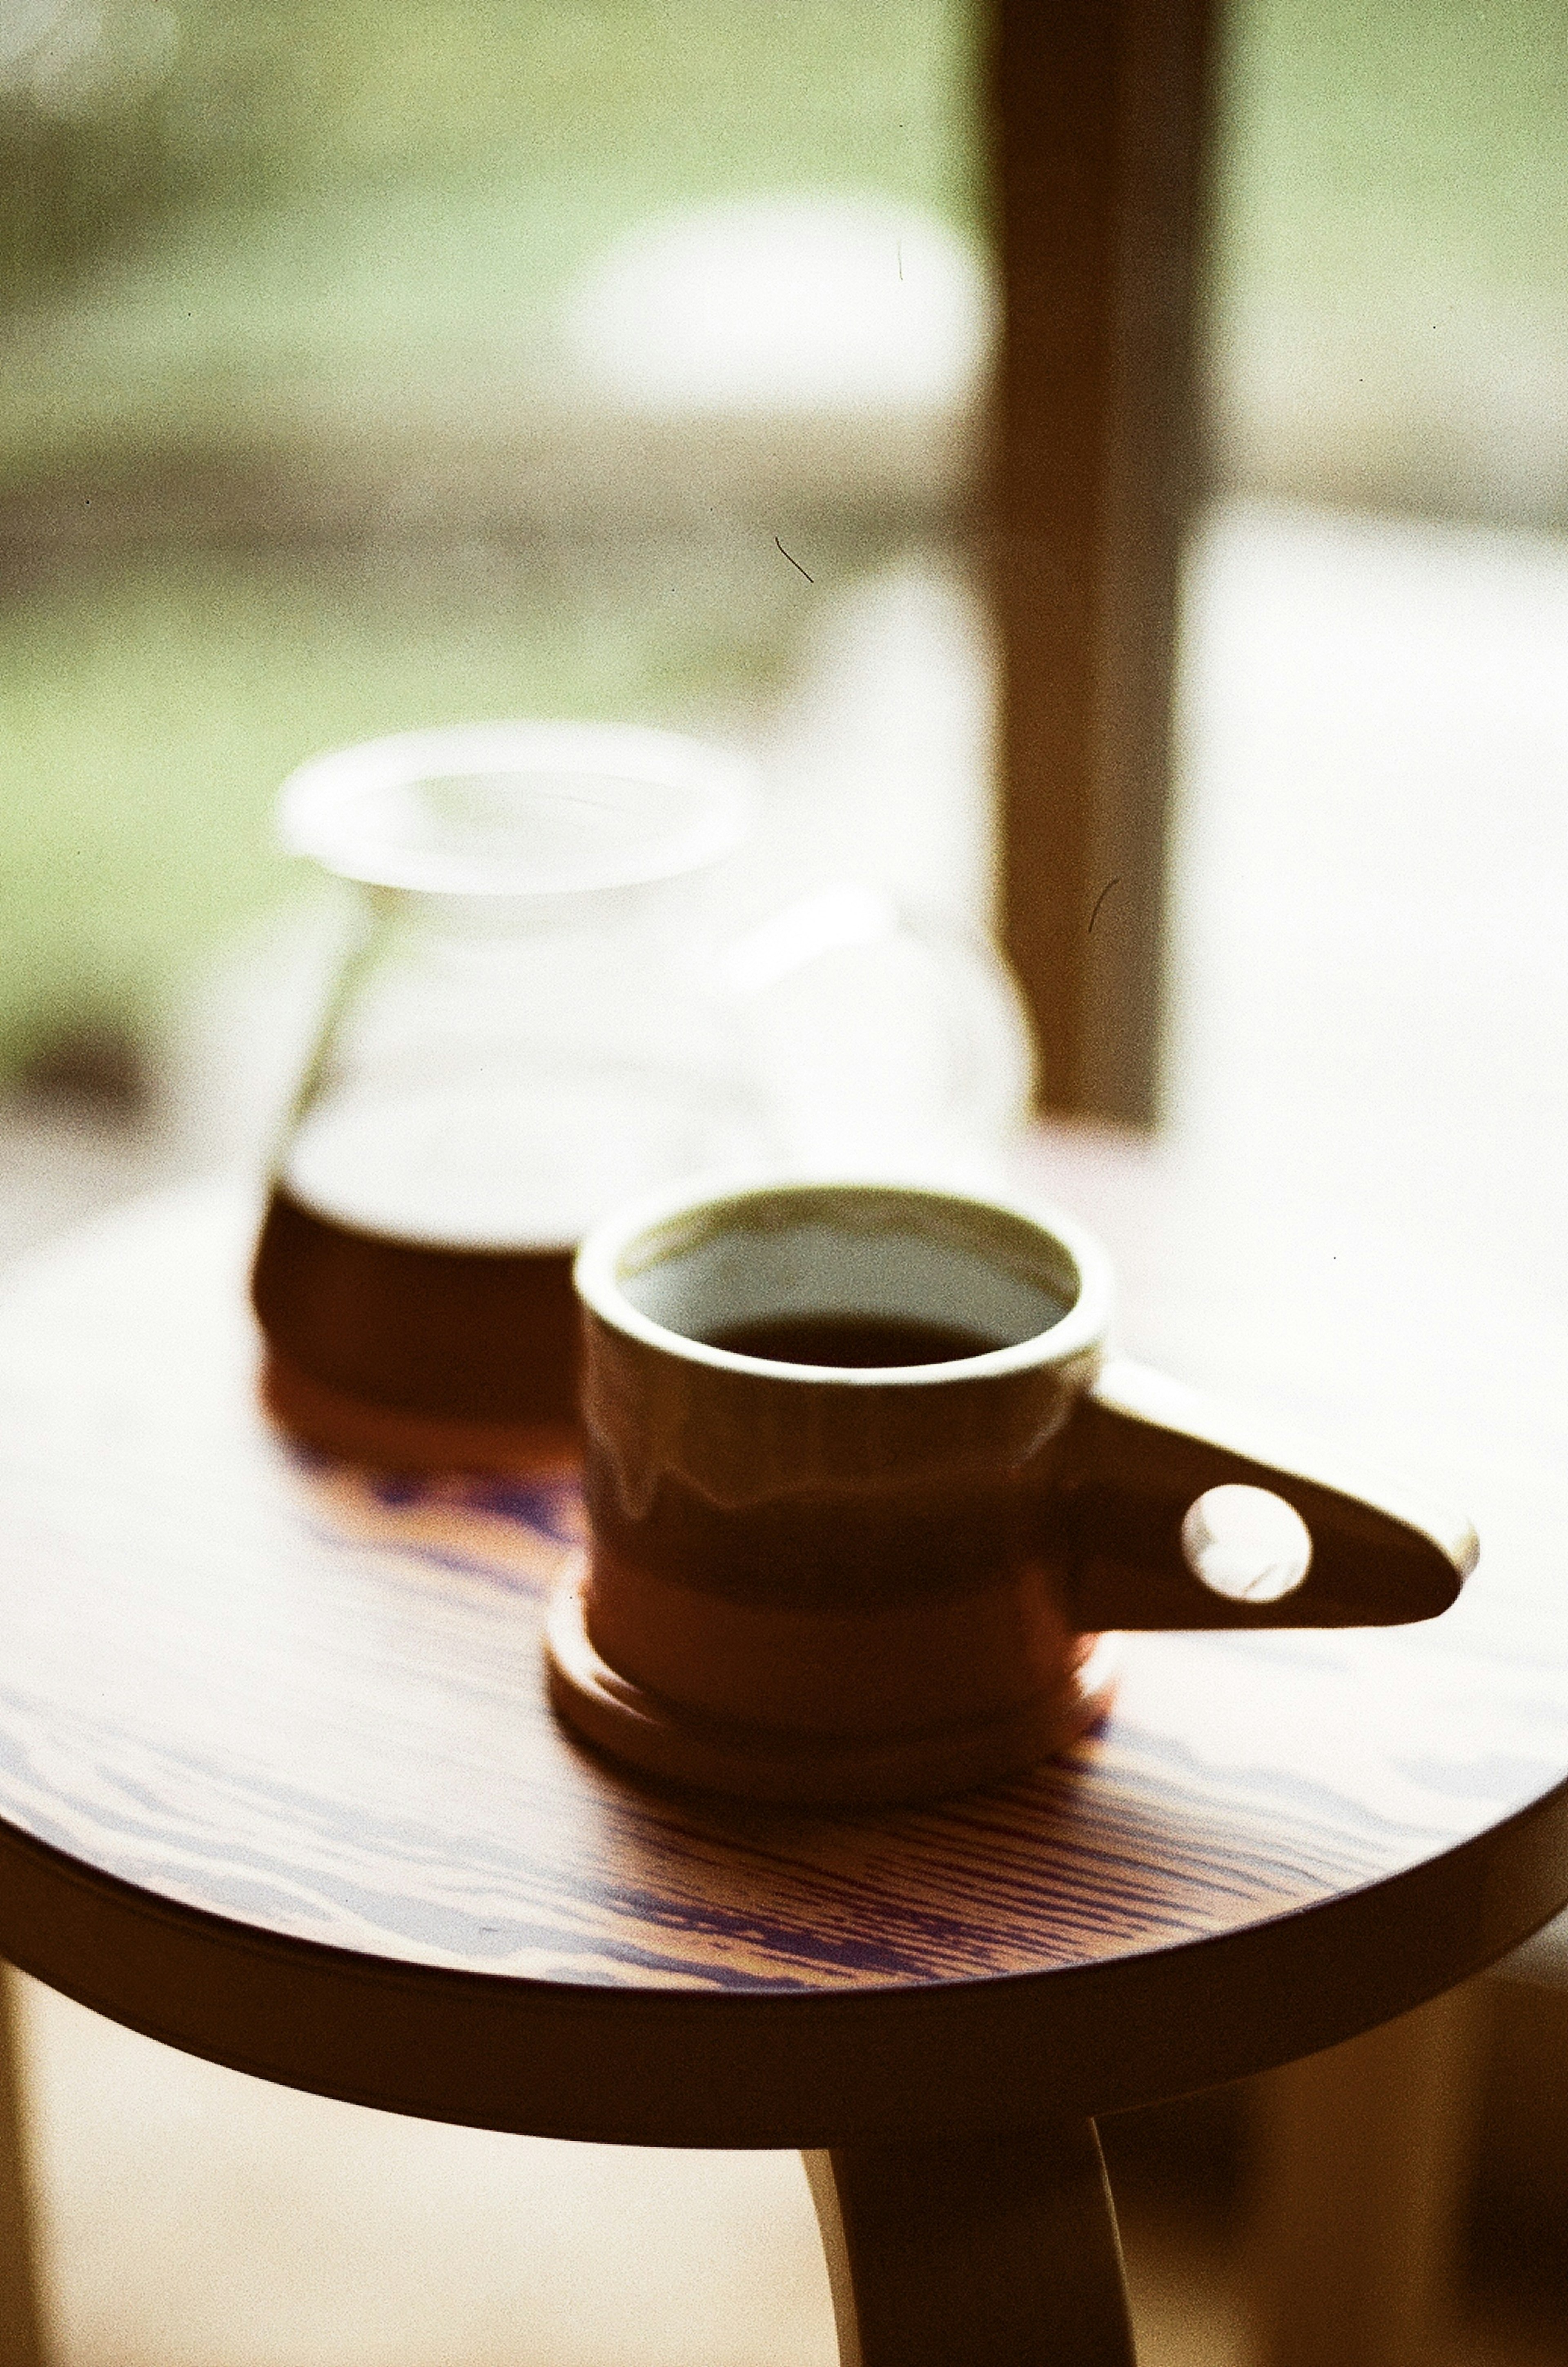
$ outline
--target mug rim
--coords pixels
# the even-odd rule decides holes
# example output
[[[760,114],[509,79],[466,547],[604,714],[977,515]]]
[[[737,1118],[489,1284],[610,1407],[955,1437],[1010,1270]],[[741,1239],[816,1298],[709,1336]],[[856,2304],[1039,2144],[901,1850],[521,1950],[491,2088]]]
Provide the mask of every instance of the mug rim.
[[[615,1331],[689,1363],[753,1379],[779,1378],[820,1387],[877,1388],[940,1387],[1070,1364],[1104,1344],[1112,1309],[1114,1281],[1111,1259],[1098,1237],[1077,1218],[1049,1201],[908,1174],[800,1175],[773,1172],[694,1181],[625,1203],[599,1220],[586,1235],[574,1261],[572,1280],[581,1305]],[[1078,1275],[1078,1293],[1056,1324],[1029,1338],[965,1357],[915,1365],[861,1367],[797,1363],[746,1354],[690,1337],[643,1314],[626,1295],[617,1274],[618,1263],[640,1237],[687,1215],[771,1198],[840,1195],[857,1191],[895,1194],[988,1210],[1032,1228],[1065,1250]]]

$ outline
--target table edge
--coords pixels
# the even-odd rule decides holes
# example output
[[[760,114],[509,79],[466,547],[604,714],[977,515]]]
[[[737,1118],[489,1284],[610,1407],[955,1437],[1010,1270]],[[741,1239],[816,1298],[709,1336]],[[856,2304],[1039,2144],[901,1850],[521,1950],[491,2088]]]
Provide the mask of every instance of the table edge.
[[[592,2142],[742,2149],[832,2146],[998,2133],[1062,2112],[1119,2110],[1228,2081],[1342,2042],[1486,1969],[1568,1903],[1568,1776],[1499,1824],[1402,1872],[1235,1931],[1094,1963],[944,1984],[830,1991],[625,1989],[410,1963],[256,1928],[170,1899],[94,1868],[0,1819],[0,1954],[30,1976],[151,2038],[273,2082],[418,2118]]]

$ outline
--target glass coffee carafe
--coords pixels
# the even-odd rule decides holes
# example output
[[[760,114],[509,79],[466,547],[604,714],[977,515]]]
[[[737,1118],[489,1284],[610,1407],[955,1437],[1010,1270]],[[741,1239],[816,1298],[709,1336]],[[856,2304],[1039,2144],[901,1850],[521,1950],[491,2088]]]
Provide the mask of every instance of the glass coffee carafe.
[[[618,1199],[693,1174],[719,1172],[971,1173],[1021,1120],[1031,1079],[1027,1040],[1009,976],[989,947],[938,927],[912,928],[880,890],[824,881],[769,912],[743,853],[759,810],[752,776],[742,762],[671,733],[569,723],[503,723],[401,734],[312,761],[285,785],[280,820],[287,843],[360,889],[359,918],[276,1157],[252,1286],[266,1344],[263,1393],[278,1420],[324,1450],[402,1467],[532,1468],[573,1453],[574,1247],[589,1223]]]

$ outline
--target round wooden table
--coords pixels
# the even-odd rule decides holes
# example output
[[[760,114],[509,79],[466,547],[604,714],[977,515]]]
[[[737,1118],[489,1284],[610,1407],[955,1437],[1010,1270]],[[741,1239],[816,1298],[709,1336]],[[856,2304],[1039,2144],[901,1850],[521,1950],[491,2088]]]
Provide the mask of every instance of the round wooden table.
[[[1027,1780],[919,1810],[829,1815],[756,1810],[648,1789],[574,1745],[546,1707],[538,1641],[545,1597],[581,1520],[570,1486],[458,1480],[416,1485],[302,1460],[260,1417],[243,1274],[256,1210],[240,1195],[209,1189],[142,1204],[14,1273],[0,1313],[0,1954],[91,2007],[165,2042],[266,2078],[389,2110],[497,2129],[618,2143],[805,2149],[824,2227],[845,2358],[875,2367],[1131,2361],[1114,2231],[1091,2116],[1240,2076],[1341,2041],[1450,1987],[1514,1946],[1568,1897],[1568,1716],[1555,1676],[1531,1672],[1528,1621],[1492,1636],[1462,1605],[1425,1630],[1131,1638],[1114,1715],[1077,1750]]]

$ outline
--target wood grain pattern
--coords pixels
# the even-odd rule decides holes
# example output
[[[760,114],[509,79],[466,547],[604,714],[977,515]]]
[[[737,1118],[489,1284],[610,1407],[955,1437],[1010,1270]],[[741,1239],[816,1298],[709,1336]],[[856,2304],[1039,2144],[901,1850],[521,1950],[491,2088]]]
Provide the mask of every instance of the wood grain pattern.
[[[834,1816],[750,1810],[637,1787],[569,1741],[546,1708],[537,1643],[546,1591],[580,1529],[575,1495],[560,1483],[393,1484],[293,1455],[258,1415],[242,1277],[254,1209],[211,1192],[148,1203],[18,1274],[0,1319],[0,1951],[56,1986],[152,2034],[265,2076],[434,2118],[625,2142],[832,2146],[990,2131],[1147,2099],[1280,2062],[1407,2009],[1514,1945],[1568,1894],[1568,1738],[1561,1676],[1525,1622],[1493,1653],[1444,1631],[1131,1638],[1117,1711],[1099,1734],[1033,1778],[926,1810]]]

